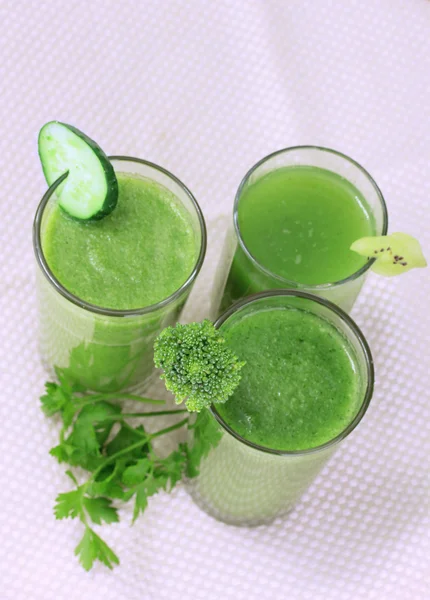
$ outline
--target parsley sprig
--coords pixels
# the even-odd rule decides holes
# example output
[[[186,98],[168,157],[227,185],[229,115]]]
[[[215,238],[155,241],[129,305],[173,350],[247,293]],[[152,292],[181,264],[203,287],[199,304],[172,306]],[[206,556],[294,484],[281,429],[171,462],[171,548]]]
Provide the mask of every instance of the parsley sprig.
[[[76,489],[57,495],[54,512],[57,519],[71,518],[80,520],[84,528],[83,536],[75,551],[83,567],[89,571],[97,560],[110,568],[119,563],[119,558],[94,530],[93,525],[111,524],[119,521],[118,504],[134,502],[132,522],[147,508],[149,498],[161,490],[170,492],[185,474],[189,479],[198,475],[200,462],[219,441],[223,435],[207,409],[212,402],[224,402],[232,395],[240,380],[243,364],[226,345],[225,341],[209,320],[201,322],[165,328],[155,343],[155,365],[163,369],[165,387],[174,393],[177,403],[186,402],[187,409],[125,412],[119,402],[123,399],[143,404],[163,405],[164,401],[151,399],[126,393],[89,393],[72,379],[67,369],[56,369],[58,383],[47,382],[45,394],[41,398],[42,408],[47,417],[60,416],[62,423],[58,444],[49,451],[59,462],[70,466],[66,471]],[[186,425],[193,430],[192,444],[180,443],[167,457],[161,457],[155,450],[153,443],[156,438],[166,435]],[[134,426],[135,421],[166,415],[178,415],[185,413],[185,417],[170,426],[149,433],[142,423]],[[80,469],[88,474],[83,482],[71,468]],[[197,412],[196,418],[191,418],[189,411]]]
[[[134,502],[132,523],[147,508],[149,498],[161,490],[170,492],[185,473],[191,478],[198,474],[200,461],[219,440],[221,435],[216,426],[208,429],[208,423],[212,422],[206,410],[198,414],[195,423],[189,423],[189,413],[185,410],[161,410],[146,412],[123,412],[122,408],[116,401],[126,399],[141,403],[161,405],[165,402],[128,394],[94,394],[88,393],[69,379],[65,370],[57,369],[59,383],[47,382],[45,394],[41,397],[42,409],[47,416],[59,415],[62,422],[58,444],[49,451],[59,462],[88,472],[88,477],[80,483],[77,476],[70,468],[65,471],[76,487],[71,491],[57,495],[54,513],[57,519],[71,518],[80,520],[84,528],[83,537],[74,551],[84,569],[90,570],[97,560],[111,569],[119,563],[119,558],[94,530],[93,525],[111,524],[119,521],[118,503]],[[195,443],[191,446],[183,442],[166,457],[160,457],[153,448],[153,441],[157,438],[166,435],[186,425],[194,429]],[[134,426],[129,421],[168,415],[185,414],[185,419],[152,433],[147,432],[142,424]]]

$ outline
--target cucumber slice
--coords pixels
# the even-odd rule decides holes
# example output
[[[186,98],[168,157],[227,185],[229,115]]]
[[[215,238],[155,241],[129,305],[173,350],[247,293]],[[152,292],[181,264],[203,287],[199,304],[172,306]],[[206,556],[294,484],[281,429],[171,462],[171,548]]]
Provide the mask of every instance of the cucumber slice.
[[[38,144],[39,154],[44,174],[49,186],[53,184],[62,174],[69,172],[67,178],[56,190],[61,208],[65,210],[70,216],[80,220],[99,220],[113,211],[117,203],[118,195],[118,184],[114,170],[108,158],[98,145],[75,127],[55,121],[44,124],[39,134]]]

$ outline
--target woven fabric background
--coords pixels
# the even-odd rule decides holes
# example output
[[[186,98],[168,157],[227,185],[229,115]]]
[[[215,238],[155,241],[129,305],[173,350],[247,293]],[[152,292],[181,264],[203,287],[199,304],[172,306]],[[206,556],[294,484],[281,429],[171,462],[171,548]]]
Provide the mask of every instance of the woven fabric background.
[[[51,118],[73,123],[98,141],[108,153],[136,155],[167,167],[191,188],[204,210],[210,232],[206,264],[183,317],[198,320],[206,314],[211,284],[237,187],[246,170],[265,154],[286,146],[307,143],[332,147],[352,156],[369,170],[381,187],[389,208],[390,231],[402,230],[418,236],[430,259],[430,3],[425,0],[73,0],[0,0],[1,227],[0,482],[0,600],[423,600],[429,597],[429,333],[430,271],[420,270],[391,281],[370,275],[353,313],[372,346],[378,373],[374,401],[363,422],[341,448],[287,519],[256,529],[237,529],[214,521],[195,506],[183,488],[152,498],[146,514],[130,529],[128,512],[119,525],[104,527],[104,535],[121,557],[121,566],[111,572],[100,565],[87,575],[72,554],[81,532],[77,521],[55,522],[52,509],[56,494],[69,488],[68,479],[49,453],[59,427],[42,416],[38,400],[46,377],[38,358],[31,226],[35,208],[46,188],[37,156],[37,132]]]

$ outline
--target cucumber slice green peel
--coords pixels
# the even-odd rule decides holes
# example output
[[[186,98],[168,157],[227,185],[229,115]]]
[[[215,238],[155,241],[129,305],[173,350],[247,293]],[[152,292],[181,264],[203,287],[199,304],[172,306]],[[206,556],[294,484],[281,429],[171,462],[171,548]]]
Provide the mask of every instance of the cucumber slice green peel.
[[[107,156],[97,144],[83,133],[74,127],[57,121],[52,121],[44,125],[39,133],[38,148],[43,171],[48,185],[52,185],[62,174],[68,173],[67,179],[56,189],[60,207],[72,217],[81,220],[99,220],[111,213],[117,204],[118,196],[118,185],[114,169]]]
[[[403,273],[415,268],[422,268],[427,266],[427,263],[418,240],[412,236],[401,232],[397,232],[390,235],[384,236],[365,237],[355,241],[351,246],[350,249],[365,257],[376,259],[371,268],[376,273],[387,276],[395,276]]]

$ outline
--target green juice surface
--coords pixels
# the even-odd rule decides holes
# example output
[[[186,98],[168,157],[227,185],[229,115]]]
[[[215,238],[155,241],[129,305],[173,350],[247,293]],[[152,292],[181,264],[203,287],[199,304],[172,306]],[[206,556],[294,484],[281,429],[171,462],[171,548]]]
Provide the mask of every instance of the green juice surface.
[[[221,330],[229,345],[241,359],[246,361],[241,382],[233,396],[224,404],[217,405],[218,413],[232,429],[249,441],[268,448],[280,450],[302,450],[318,446],[334,438],[352,421],[358,410],[359,392],[359,378],[355,369],[354,354],[349,342],[327,321],[304,310],[293,308],[275,308],[249,314],[236,321],[227,321],[221,326]]]
[[[333,172],[316,167],[298,166],[281,168],[264,176],[244,189],[240,202],[238,215],[240,231],[245,245],[257,261],[271,272],[286,279],[303,284],[316,285],[339,281],[353,274],[365,264],[366,259],[349,249],[352,242],[362,237],[376,234],[373,216],[362,194],[347,180]]]
[[[154,181],[135,175],[118,173],[119,195],[117,207],[111,214],[99,221],[87,222],[73,220],[56,205],[48,217],[42,241],[44,254],[51,270],[65,288],[81,299],[98,306],[115,309],[133,309],[146,307],[165,299],[181,287],[191,273],[197,259],[198,245],[191,220],[186,210],[169,190]]]

